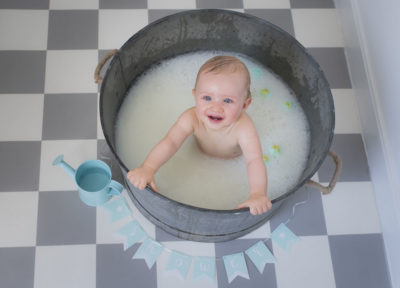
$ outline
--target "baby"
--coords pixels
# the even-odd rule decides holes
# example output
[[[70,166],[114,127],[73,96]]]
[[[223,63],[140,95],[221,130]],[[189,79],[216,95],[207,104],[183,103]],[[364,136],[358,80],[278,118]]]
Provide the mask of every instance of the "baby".
[[[245,65],[237,58],[233,56],[216,56],[207,61],[200,69],[197,76],[195,87],[192,91],[195,101],[195,106],[183,112],[164,138],[153,148],[141,166],[128,172],[127,177],[132,184],[140,189],[144,189],[148,183],[153,190],[158,191],[155,183],[154,176],[158,169],[174,155],[189,135],[193,134],[201,150],[208,155],[226,159],[233,158],[243,155],[246,164],[250,191],[248,200],[235,207],[238,209],[248,207],[251,214],[262,214],[272,207],[272,203],[266,195],[267,185],[267,174],[259,138],[253,122],[245,111],[251,102],[250,83],[250,75]]]

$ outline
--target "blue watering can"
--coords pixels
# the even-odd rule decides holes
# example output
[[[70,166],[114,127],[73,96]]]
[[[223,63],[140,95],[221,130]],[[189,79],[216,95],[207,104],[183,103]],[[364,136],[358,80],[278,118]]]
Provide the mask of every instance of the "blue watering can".
[[[60,155],[53,161],[53,165],[58,165],[70,176],[74,179],[77,186],[78,186],[79,196],[84,203],[90,206],[98,206],[103,204],[110,199],[112,195],[120,195],[124,188],[121,184],[116,181],[112,180],[111,168],[105,162],[98,160],[89,160],[84,162],[75,170],[63,160],[64,155]]]

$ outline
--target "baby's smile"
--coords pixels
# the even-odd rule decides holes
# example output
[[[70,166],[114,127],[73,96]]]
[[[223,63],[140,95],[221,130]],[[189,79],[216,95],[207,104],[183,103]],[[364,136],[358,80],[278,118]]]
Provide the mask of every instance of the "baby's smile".
[[[224,118],[222,116],[214,115],[209,115],[208,117],[211,121],[215,122],[219,122],[223,120]]]

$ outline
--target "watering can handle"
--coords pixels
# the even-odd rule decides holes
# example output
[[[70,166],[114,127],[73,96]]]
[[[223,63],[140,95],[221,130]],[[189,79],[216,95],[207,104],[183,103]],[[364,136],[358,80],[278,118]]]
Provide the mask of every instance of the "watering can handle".
[[[338,179],[340,172],[342,168],[342,161],[340,157],[334,152],[331,149],[328,153],[328,155],[332,158],[335,163],[336,167],[334,173],[330,182],[328,186],[324,186],[319,183],[312,180],[308,180],[307,185],[314,187],[318,189],[325,195],[330,193],[334,188]]]
[[[100,83],[103,81],[103,77],[100,76],[100,72],[102,68],[107,61],[109,59],[115,55],[118,51],[118,49],[113,49],[115,50],[110,51],[104,56],[102,60],[100,60],[95,70],[94,75],[95,83]]]

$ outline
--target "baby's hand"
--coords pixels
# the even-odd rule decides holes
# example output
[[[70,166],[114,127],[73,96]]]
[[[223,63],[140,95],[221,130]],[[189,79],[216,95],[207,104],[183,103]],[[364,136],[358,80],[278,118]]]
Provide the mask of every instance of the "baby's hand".
[[[238,209],[248,207],[250,208],[250,213],[254,215],[262,214],[268,211],[272,206],[272,204],[269,198],[264,194],[251,194],[248,200],[237,206],[236,209]]]
[[[158,192],[158,188],[156,186],[154,178],[154,171],[150,167],[144,166],[143,165],[139,167],[129,171],[127,175],[128,180],[136,187],[140,189],[145,189],[146,185],[149,184],[152,189]]]

